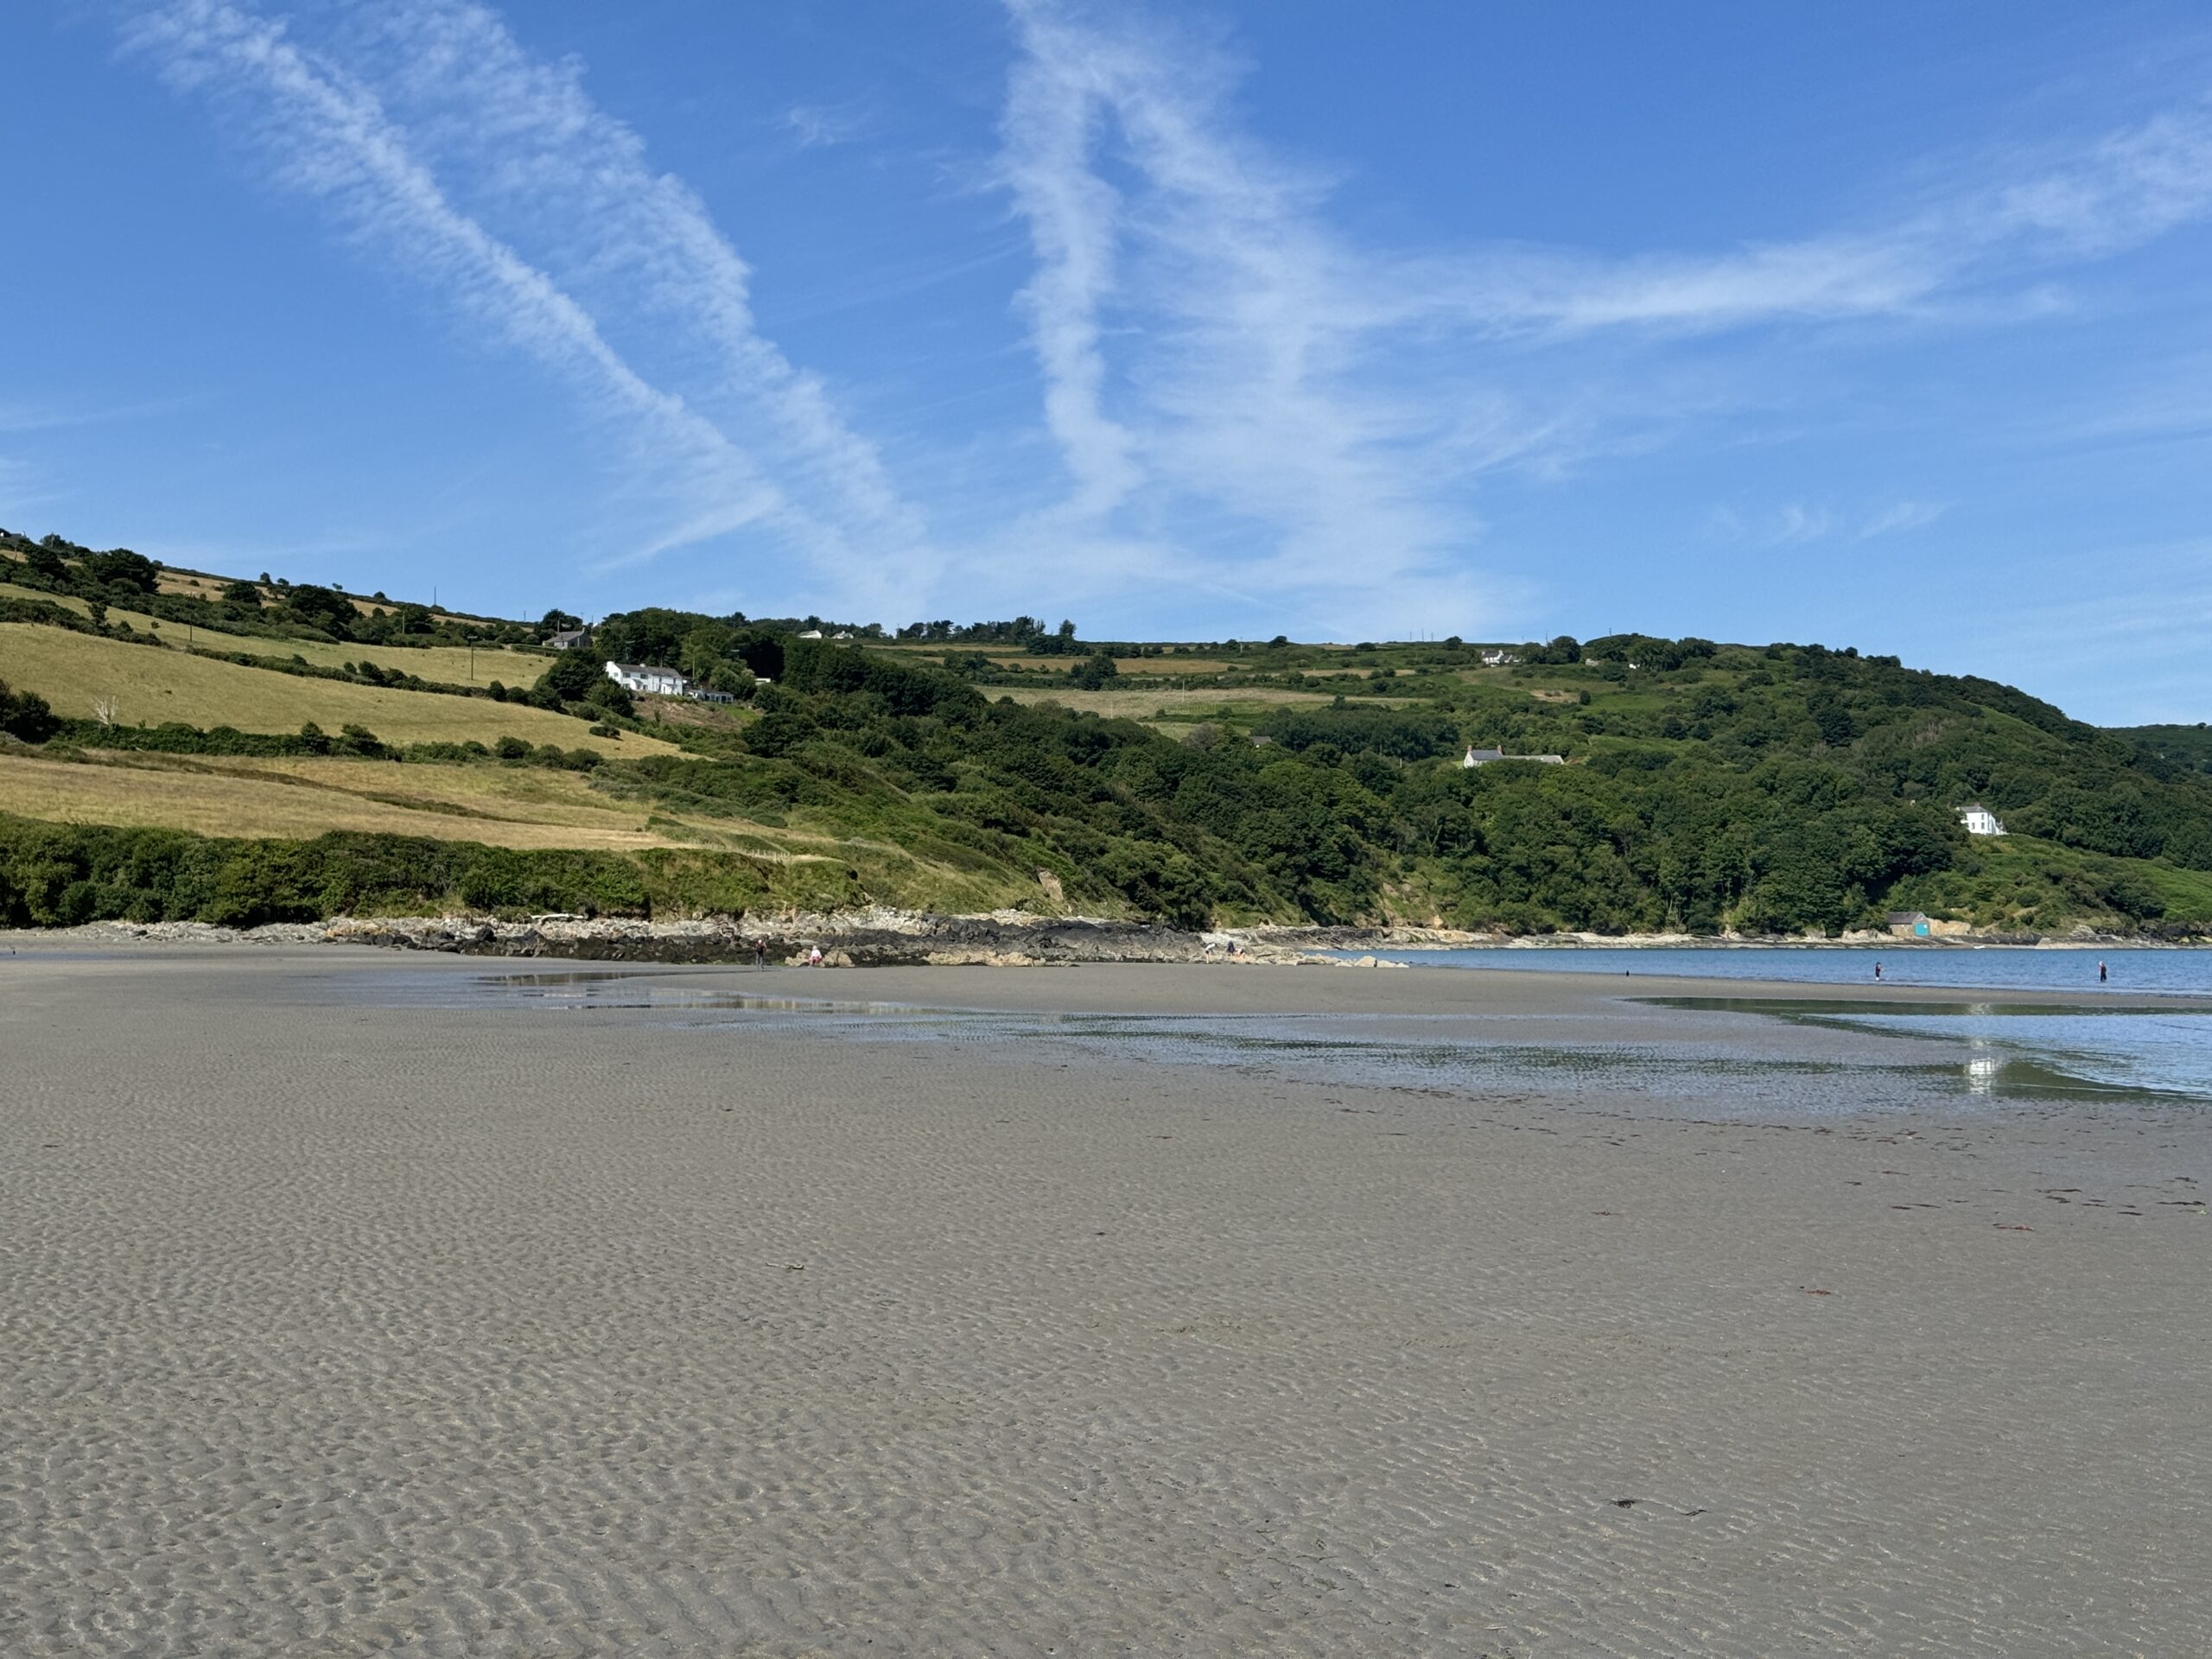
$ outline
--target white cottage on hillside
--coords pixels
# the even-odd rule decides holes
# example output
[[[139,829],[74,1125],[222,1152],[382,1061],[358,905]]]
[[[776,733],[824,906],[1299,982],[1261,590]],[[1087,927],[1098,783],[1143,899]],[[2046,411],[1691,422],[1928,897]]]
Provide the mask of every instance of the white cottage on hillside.
[[[690,686],[685,677],[676,670],[640,664],[627,664],[609,661],[604,665],[607,675],[634,694],[646,694],[670,696],[684,696],[690,693]]]
[[[1959,817],[1968,835],[1980,836],[2003,836],[2007,833],[2001,821],[1980,803],[1976,802],[1957,810]]]
[[[1496,748],[1478,748],[1470,745],[1460,763],[1462,769],[1471,769],[1501,761],[1526,761],[1546,765],[1565,765],[1564,757],[1557,754],[1510,754]]]

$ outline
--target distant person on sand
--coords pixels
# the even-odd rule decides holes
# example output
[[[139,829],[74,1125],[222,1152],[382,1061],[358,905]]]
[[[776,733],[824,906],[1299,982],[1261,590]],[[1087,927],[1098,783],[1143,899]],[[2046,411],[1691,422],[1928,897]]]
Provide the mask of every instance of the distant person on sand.
[[[807,965],[818,968],[823,964],[823,956],[818,945],[810,948]]]
[[[753,963],[756,971],[764,970],[767,964],[767,956],[764,940],[755,939],[753,949]]]

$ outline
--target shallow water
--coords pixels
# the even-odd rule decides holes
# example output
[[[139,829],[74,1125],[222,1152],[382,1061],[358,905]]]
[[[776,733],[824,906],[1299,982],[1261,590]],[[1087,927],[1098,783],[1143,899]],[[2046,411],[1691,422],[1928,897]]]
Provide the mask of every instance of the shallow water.
[[[950,1043],[1070,1060],[1111,1057],[1143,1063],[1255,1070],[1356,1085],[1413,1087],[1478,1094],[1516,1091],[1614,1095],[1729,1114],[1821,1116],[1979,1100],[2194,1103],[2212,1096],[2212,1014],[1970,1001],[1881,1007],[1819,999],[1643,997],[1573,1016],[1452,1014],[1127,1014],[991,1011],[753,991],[733,976],[708,987],[652,971],[588,969],[454,976],[439,973],[340,981],[347,996],[429,1007],[537,1006],[550,1012],[641,1012],[665,1015],[680,1030],[818,1031],[853,1041]]]
[[[1452,950],[1400,950],[1333,953],[1345,957],[1362,955],[1424,967],[1790,981],[1826,984],[1871,984],[1878,961],[1887,985],[2077,991],[2088,994],[2212,994],[2212,949],[2119,947],[2106,950],[1902,944],[1893,945],[1645,947],[1522,946]],[[2097,978],[2100,962],[2109,970],[2107,981]]]
[[[2099,1091],[2139,1092],[2212,1101],[2212,1017],[2198,1011],[2146,1012],[2139,1008],[2054,1008],[2047,1005],[1991,1002],[1902,1003],[1888,1009],[1858,1001],[1669,997],[1649,999],[1653,1005],[1695,1011],[1754,1012],[1766,1016],[1869,1033],[1950,1039],[1968,1049],[1965,1076],[1974,1092],[2003,1093],[2002,1077],[2024,1062],[2043,1065]]]

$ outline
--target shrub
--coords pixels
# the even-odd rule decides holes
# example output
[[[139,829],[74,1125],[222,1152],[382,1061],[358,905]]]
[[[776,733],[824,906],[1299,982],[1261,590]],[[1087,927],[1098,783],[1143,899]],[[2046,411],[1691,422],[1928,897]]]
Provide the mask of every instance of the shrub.
[[[602,673],[580,700],[588,706],[626,717],[635,717],[635,704],[632,695],[627,688]]]
[[[623,690],[605,674],[601,660],[589,650],[577,649],[563,652],[541,675],[532,689],[537,696],[562,702],[587,700],[600,686],[613,686],[618,690]]]
[[[12,692],[3,680],[0,682],[0,731],[29,743],[45,743],[62,724],[54,717],[46,700],[34,692]]]

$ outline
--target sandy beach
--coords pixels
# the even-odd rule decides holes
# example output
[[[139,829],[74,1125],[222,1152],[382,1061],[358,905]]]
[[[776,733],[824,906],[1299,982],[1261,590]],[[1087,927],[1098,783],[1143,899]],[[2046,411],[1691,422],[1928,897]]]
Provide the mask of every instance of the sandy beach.
[[[1578,976],[1141,965],[1048,969],[680,970],[502,982],[526,965],[333,948],[28,949],[0,959],[0,1652],[9,1655],[1681,1654],[2186,1654],[2212,1651],[2211,1134],[2197,1102],[1987,1098],[1942,1089],[1943,1045],[1624,1001],[1629,987]],[[1680,1065],[1507,1067],[1352,1080],[1278,1039],[1325,1017],[1528,1051],[1681,1048]],[[1071,1014],[1261,1020],[1273,1046],[1193,1050],[1051,1023]],[[730,1004],[746,995],[986,1011],[916,1030]],[[1635,995],[1714,995],[1713,983],[1637,980]],[[1728,986],[1730,997],[1803,997],[1807,988]]]

